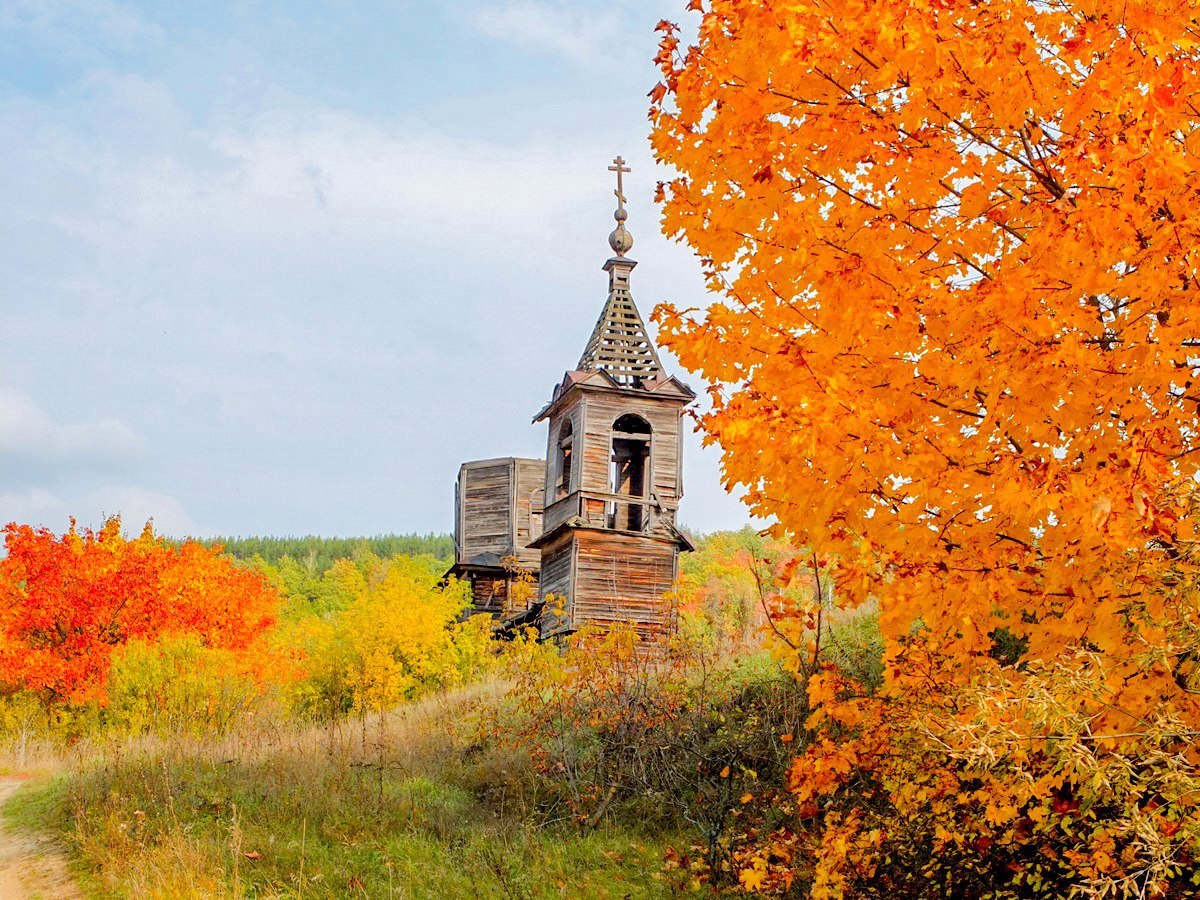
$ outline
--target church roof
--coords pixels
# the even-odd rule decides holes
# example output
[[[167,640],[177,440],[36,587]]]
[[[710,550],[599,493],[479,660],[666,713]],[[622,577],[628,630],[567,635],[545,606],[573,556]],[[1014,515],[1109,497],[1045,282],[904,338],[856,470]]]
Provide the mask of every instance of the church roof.
[[[609,168],[617,174],[617,209],[613,215],[618,225],[609,236],[609,245],[615,255],[602,266],[609,276],[608,297],[575,370],[567,372],[550,401],[534,418],[535,423],[547,416],[561,397],[572,387],[639,391],[645,396],[668,400],[694,400],[696,395],[686,384],[665,373],[656,349],[630,292],[630,274],[637,263],[624,255],[632,248],[633,239],[625,225],[628,215],[625,206],[622,175],[629,171],[621,157],[617,157]]]
[[[662,374],[662,366],[656,350],[628,287],[628,272],[635,264],[629,260],[614,258],[606,265],[615,277],[611,277],[609,295],[577,367],[578,371],[605,371],[621,386],[638,386],[656,379]],[[617,276],[617,270],[624,270],[624,277]]]
[[[604,371],[614,379],[618,386],[639,388],[662,375],[662,365],[629,289],[630,273],[637,263],[624,257],[632,247],[633,239],[625,225],[628,215],[626,210],[622,175],[629,171],[620,155],[609,169],[617,174],[616,196],[618,205],[614,215],[618,227],[609,235],[609,245],[616,255],[605,263],[604,268],[609,274],[609,295],[577,367],[578,371]]]
[[[535,423],[547,417],[558,401],[571,388],[577,386],[613,390],[632,390],[618,381],[608,371],[601,369],[594,369],[589,371],[572,370],[565,373],[563,380],[555,387],[550,401],[545,404],[532,419]],[[690,402],[696,398],[695,392],[686,384],[674,376],[660,374],[656,379],[642,384],[639,395],[646,398],[660,398],[667,401],[679,401]]]

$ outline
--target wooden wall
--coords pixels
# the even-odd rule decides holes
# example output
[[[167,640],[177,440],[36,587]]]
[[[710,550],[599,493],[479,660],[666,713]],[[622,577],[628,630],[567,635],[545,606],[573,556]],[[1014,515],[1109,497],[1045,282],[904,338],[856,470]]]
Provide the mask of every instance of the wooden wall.
[[[547,508],[558,499],[557,488],[559,476],[559,436],[564,421],[570,421],[574,430],[574,455],[570,491],[578,491],[580,482],[580,470],[582,465],[581,440],[583,425],[582,405],[583,395],[581,391],[575,390],[573,399],[569,401],[550,418],[548,425],[547,448],[545,476],[545,501]],[[546,530],[550,530],[551,526],[547,523]]]
[[[576,542],[575,565],[576,573],[571,608],[575,628],[589,621],[605,627],[619,621],[630,622],[645,637],[657,636],[671,625],[671,611],[664,597],[672,589],[677,573],[677,547],[673,544],[630,535],[590,530],[580,530],[574,533]]]
[[[679,436],[680,405],[639,396],[633,391],[627,393],[589,392],[585,398],[583,411],[585,442],[581,456],[583,460],[581,489],[590,492],[608,492],[610,488],[610,466],[613,423],[622,415],[630,413],[640,416],[648,422],[652,431],[649,488],[661,501],[674,502],[678,500]]]
[[[528,544],[542,534],[542,522],[545,494],[544,485],[546,462],[541,460],[519,459],[514,461],[515,471],[515,507],[516,513],[514,551],[522,567],[535,572],[540,568],[541,555],[540,550],[528,548]]]
[[[547,608],[543,611],[542,636],[546,637],[565,629],[569,630],[575,546],[569,533],[543,549],[541,574],[539,580],[539,591],[540,599],[547,602]],[[562,599],[564,617],[560,618],[554,608],[555,602],[551,596]]]
[[[591,529],[573,529],[545,549],[540,582],[541,599],[546,600],[552,595],[564,598],[563,607],[565,618],[556,618],[549,605],[544,613],[542,637],[578,628],[588,621],[605,628],[616,622],[629,622],[647,639],[659,636],[673,626],[673,611],[665,597],[672,588],[677,576],[678,549],[675,544],[639,536]]]
[[[506,575],[497,575],[473,574],[468,576],[472,591],[472,609],[470,614],[481,613],[487,613],[495,617],[500,617],[504,614],[507,603],[508,588],[508,580]]]
[[[483,571],[470,571],[464,576],[470,584],[472,603],[471,607],[464,615],[469,616],[484,612],[495,618],[502,619],[525,611],[528,605],[537,599],[537,588],[535,580],[534,591],[527,603],[521,603],[519,608],[513,599],[513,588],[516,580],[511,574],[502,570],[487,570]]]
[[[647,482],[650,495],[657,499],[663,509],[656,514],[661,526],[654,531],[663,537],[668,534],[667,524],[676,525],[676,512],[682,493],[681,441],[682,435],[681,411],[686,402],[657,398],[635,391],[600,391],[576,389],[549,420],[545,485],[547,502],[544,529],[548,531],[570,518],[581,515],[592,524],[602,524],[606,505],[602,500],[573,498],[568,502],[560,501],[556,494],[558,479],[558,440],[563,421],[571,421],[574,431],[574,456],[571,491],[605,495],[611,488],[612,425],[622,415],[629,413],[641,416],[651,427],[650,470]]]
[[[462,563],[481,553],[494,553],[502,557],[511,550],[512,528],[510,513],[512,489],[512,467],[509,459],[465,463],[460,469],[458,487],[459,500],[456,519],[456,534],[457,560]]]
[[[540,562],[540,553],[527,547],[534,536],[533,531],[540,526],[543,504],[544,461],[506,458],[464,463],[460,469],[457,490],[455,537],[457,562],[468,562],[479,554],[492,553],[501,558],[515,554],[523,567],[536,571]]]

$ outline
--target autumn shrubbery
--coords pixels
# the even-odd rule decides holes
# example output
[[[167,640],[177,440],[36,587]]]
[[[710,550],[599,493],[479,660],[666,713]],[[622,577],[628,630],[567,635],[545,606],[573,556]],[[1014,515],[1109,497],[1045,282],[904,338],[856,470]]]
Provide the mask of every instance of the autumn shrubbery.
[[[217,549],[156,538],[149,526],[135,539],[125,537],[115,517],[97,532],[73,528],[60,538],[43,529],[12,525],[5,530],[6,556],[0,560],[0,733],[15,747],[100,734],[216,735],[242,726],[253,715],[326,719],[382,711],[404,701],[480,678],[495,665],[489,623],[482,620],[458,621],[468,599],[463,585],[438,583],[444,565],[430,557],[379,558],[367,551],[317,574],[286,558],[278,565],[235,562]]]
[[[281,676],[280,660],[269,651],[264,638],[275,622],[280,599],[260,572],[236,566],[218,553],[193,544],[173,545],[155,536],[148,525],[137,538],[126,538],[116,517],[97,531],[73,528],[59,538],[46,530],[11,524],[5,530],[5,554],[0,563],[0,729],[15,747],[27,748],[31,741],[75,739],[108,728],[124,731],[224,728]]]
[[[547,819],[568,818],[589,829],[620,822],[688,837],[672,859],[695,855],[695,865],[687,864],[685,876],[708,881],[730,875],[731,836],[746,821],[742,811],[751,801],[782,786],[806,712],[806,697],[794,677],[764,655],[720,658],[707,651],[693,653],[676,643],[667,653],[642,646],[632,627],[617,627],[601,635],[586,628],[574,637],[567,656],[543,654],[538,647],[517,663],[512,696],[517,714],[507,723],[500,740],[525,752],[543,782],[537,815]]]
[[[306,595],[290,592],[284,625],[274,639],[280,650],[300,653],[303,676],[288,687],[288,697],[297,712],[319,718],[384,710],[433,691],[458,685],[481,673],[488,665],[491,619],[458,621],[469,600],[465,583],[440,584],[437,568],[427,559],[398,556],[386,561],[368,554],[356,561],[340,560],[319,581],[327,599],[312,602]]]
[[[905,645],[903,664],[926,685],[923,689],[909,681],[906,691],[870,693],[832,665],[810,684],[813,704],[806,752],[796,759],[787,779],[794,815],[785,828],[742,846],[738,856],[743,884],[761,892],[787,894],[798,881],[815,897],[1000,898],[1004,897],[1131,896],[1192,897],[1199,889],[1200,820],[1196,816],[1200,779],[1193,758],[1195,734],[1184,722],[1164,710],[1136,723],[1119,724],[1108,702],[1107,668],[1098,654],[1081,651],[1053,662],[994,669],[963,684],[920,634]]]
[[[540,782],[531,810],[543,820],[571,819],[581,828],[637,827],[675,836],[659,877],[664,888],[730,890],[739,886],[738,873],[754,865],[764,846],[780,847],[776,837],[793,840],[794,812],[788,781],[797,752],[807,743],[809,706],[806,684],[815,660],[833,659],[868,686],[877,685],[882,667],[882,646],[876,619],[869,609],[846,613],[834,610],[825,579],[804,566],[805,555],[785,541],[765,538],[749,530],[701,539],[696,555],[684,559],[682,577],[668,601],[676,606],[678,630],[663,643],[647,646],[630,626],[600,632],[586,627],[572,637],[567,654],[549,654],[535,644],[517,644],[507,662],[512,683],[508,705],[498,708],[506,717],[490,726],[495,740],[528,756]],[[801,883],[789,873],[786,884]]]
[[[195,633],[166,637],[155,644],[139,640],[128,643],[114,654],[108,681],[108,702],[104,718],[111,726],[131,734],[149,733],[165,737],[184,734],[198,737],[224,734],[239,724],[239,720],[264,704],[267,690],[228,650],[207,647]]]

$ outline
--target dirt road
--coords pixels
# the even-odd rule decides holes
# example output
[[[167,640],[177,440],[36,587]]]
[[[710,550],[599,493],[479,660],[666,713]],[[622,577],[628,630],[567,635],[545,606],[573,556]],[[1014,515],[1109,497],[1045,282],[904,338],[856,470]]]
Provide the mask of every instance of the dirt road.
[[[1,813],[3,805],[25,781],[14,778],[0,778],[0,900],[82,900],[82,895],[70,875],[65,855],[47,839],[8,829],[8,824]]]

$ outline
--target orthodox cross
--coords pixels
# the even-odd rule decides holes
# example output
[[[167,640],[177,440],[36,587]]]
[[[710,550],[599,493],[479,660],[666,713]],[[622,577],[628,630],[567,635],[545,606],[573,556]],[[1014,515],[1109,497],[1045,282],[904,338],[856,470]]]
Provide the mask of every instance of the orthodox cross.
[[[608,167],[609,171],[614,171],[617,175],[617,187],[614,193],[618,200],[619,208],[624,209],[625,197],[623,193],[623,173],[628,173],[632,170],[625,166],[625,162],[621,156],[617,156],[614,160],[614,165]]]

